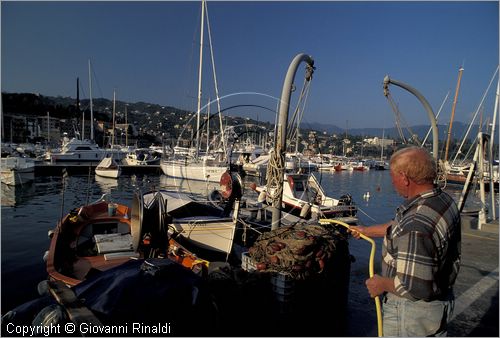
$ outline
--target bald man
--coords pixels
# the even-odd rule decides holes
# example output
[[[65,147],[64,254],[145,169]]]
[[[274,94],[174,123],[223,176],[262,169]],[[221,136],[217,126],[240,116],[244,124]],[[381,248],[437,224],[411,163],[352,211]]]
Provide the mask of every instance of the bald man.
[[[382,274],[373,276],[365,282],[371,297],[382,295],[384,336],[447,336],[447,323],[452,313],[454,301],[453,286],[460,267],[461,239],[461,221],[457,205],[449,195],[434,184],[437,174],[436,163],[430,154],[424,149],[417,147],[408,147],[394,153],[390,161],[390,173],[393,186],[397,193],[406,199],[404,203],[396,209],[395,218],[387,223],[371,226],[353,226],[349,229],[354,238],[359,238],[359,232],[370,237],[384,237],[382,252]]]

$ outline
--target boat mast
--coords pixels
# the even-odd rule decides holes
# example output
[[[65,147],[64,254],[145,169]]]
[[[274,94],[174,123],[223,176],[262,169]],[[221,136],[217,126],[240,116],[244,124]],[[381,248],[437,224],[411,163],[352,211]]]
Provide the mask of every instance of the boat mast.
[[[89,82],[89,86],[90,112],[90,138],[93,142],[94,138],[93,121],[93,111],[92,94],[92,90],[91,71],[91,63],[89,58],[88,62]]]
[[[77,76],[77,90],[76,101],[76,105],[77,113],[81,112],[80,111],[80,107],[79,90],[79,79]],[[84,139],[84,135],[85,121],[84,110],[82,113],[82,132],[81,137],[82,141]]]
[[[452,126],[454,118],[457,100],[461,81],[462,74],[464,70],[462,66],[459,70],[458,80],[457,83],[455,95],[451,113],[450,122],[447,135],[447,138],[445,150],[445,154],[443,160],[446,163],[448,159],[449,145],[450,143]]]
[[[50,144],[50,114],[48,110],[47,112],[47,146],[51,145]]]
[[[112,124],[112,135],[111,144],[111,148],[112,150],[114,146],[115,122],[115,104],[116,94],[114,89],[113,94],[113,107]]]
[[[203,49],[203,44],[204,26],[205,0],[202,0],[201,22],[200,29],[200,38],[199,59],[199,63],[198,86],[197,109],[197,114],[196,137],[196,158],[200,157],[199,156],[199,147],[200,129],[199,131],[200,125],[200,111],[201,107],[202,85],[202,71]]]
[[[208,157],[209,149],[209,139],[210,135],[209,135],[210,117],[210,98],[207,107],[207,131],[206,138],[207,136],[206,150],[206,154]]]
[[[125,107],[125,117],[126,131],[125,135],[126,137],[126,145],[124,146],[128,147],[128,127],[127,110],[128,104],[126,104]]]
[[[382,138],[381,143],[381,154],[380,161],[383,161],[383,157],[384,145],[384,138],[385,128],[383,128]]]

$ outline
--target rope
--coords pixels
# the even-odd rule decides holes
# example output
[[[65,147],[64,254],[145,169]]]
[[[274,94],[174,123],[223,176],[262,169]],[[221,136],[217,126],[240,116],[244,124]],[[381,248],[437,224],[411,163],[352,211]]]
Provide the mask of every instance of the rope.
[[[373,221],[377,223],[379,222],[370,216],[358,206],[358,210],[362,212],[362,213]]]

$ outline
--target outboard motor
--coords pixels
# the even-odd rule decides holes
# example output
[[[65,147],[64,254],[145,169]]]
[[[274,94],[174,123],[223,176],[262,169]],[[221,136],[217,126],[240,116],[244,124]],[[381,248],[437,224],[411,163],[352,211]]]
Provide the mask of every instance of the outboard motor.
[[[339,201],[338,205],[349,205],[353,204],[352,201],[352,196],[349,194],[344,194],[346,195],[342,195],[339,199]]]

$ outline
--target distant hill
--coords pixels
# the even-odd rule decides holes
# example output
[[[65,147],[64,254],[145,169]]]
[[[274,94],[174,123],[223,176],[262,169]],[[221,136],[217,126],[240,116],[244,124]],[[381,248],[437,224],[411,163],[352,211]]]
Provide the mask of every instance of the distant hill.
[[[383,132],[385,138],[391,138],[395,139],[400,137],[397,128],[393,127],[394,128],[351,128],[347,131],[349,135],[373,137],[382,137]],[[343,134],[346,132],[345,128],[339,128],[339,126],[320,123],[308,123],[306,127],[316,130],[329,133]],[[456,121],[453,123],[452,134],[452,138],[459,139],[463,138],[469,126],[461,122]],[[428,125],[418,125],[410,127],[413,132],[418,135],[419,139],[423,140],[431,127]],[[438,124],[439,139],[442,140],[446,139],[448,130],[448,125]],[[469,134],[468,139],[474,138],[477,134],[473,131],[478,131],[478,125],[474,125]],[[404,134],[405,136],[409,135],[405,129]],[[432,139],[432,135],[429,135],[430,139]]]
[[[28,93],[2,93],[3,111],[8,114],[32,114],[45,116],[49,110],[52,116],[62,118],[74,117],[78,119],[80,115],[77,111],[75,98],[58,96],[54,97]],[[132,103],[120,101],[116,101],[116,110],[123,119],[126,106],[131,123],[146,125],[155,124],[161,121],[160,116],[169,115],[172,124],[179,123],[179,117],[191,112],[173,107],[144,102],[138,102]],[[347,132],[349,135],[365,137],[382,137],[383,131],[385,138],[399,139],[398,129],[394,128],[350,128]],[[112,108],[112,101],[104,98],[94,98],[93,103],[94,118],[110,121]],[[316,122],[312,122],[300,126],[306,130],[312,130],[340,135],[344,134],[346,130],[335,125]],[[469,125],[457,121],[453,123],[452,137],[456,139],[462,139]],[[417,125],[410,128],[422,140],[429,130],[429,126]],[[443,124],[438,125],[440,141],[446,139],[448,126]],[[80,110],[89,111],[89,99],[80,100]],[[475,137],[478,126],[474,125],[468,137],[470,139]],[[264,125],[270,124],[249,120],[245,122]],[[228,117],[235,122],[239,120],[244,120],[240,117]],[[409,133],[405,131],[405,137]],[[170,129],[170,125],[165,128]]]

